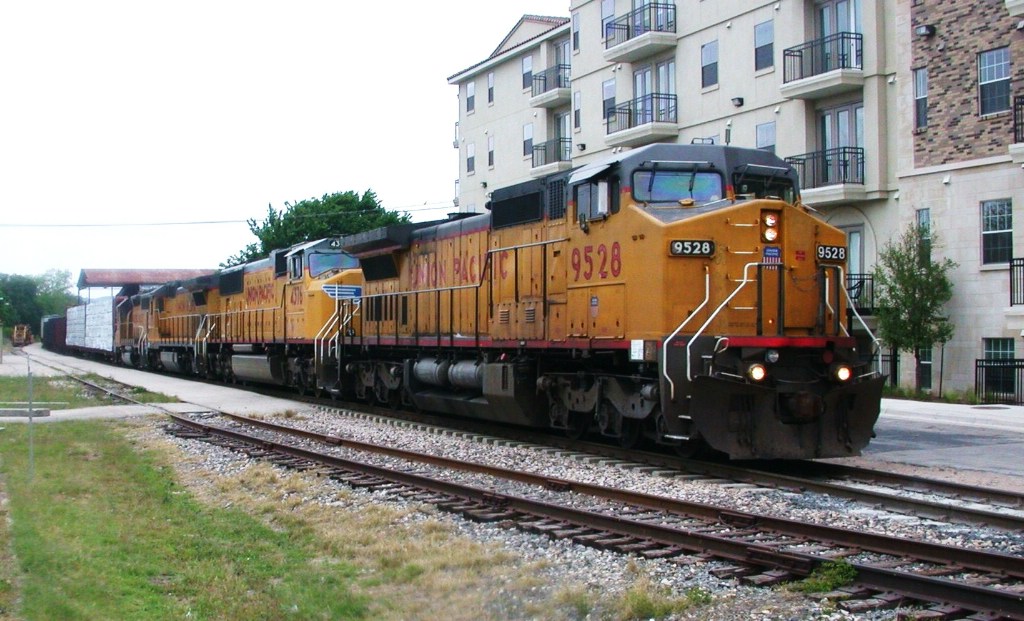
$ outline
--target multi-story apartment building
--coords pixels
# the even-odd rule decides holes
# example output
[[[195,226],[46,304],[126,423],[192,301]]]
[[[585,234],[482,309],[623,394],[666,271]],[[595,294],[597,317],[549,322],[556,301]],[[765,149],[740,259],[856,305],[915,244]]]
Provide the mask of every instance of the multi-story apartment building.
[[[870,317],[874,297],[870,273],[886,243],[911,223],[930,221],[939,239],[936,249],[961,264],[953,275],[956,295],[949,308],[958,330],[943,352],[921,352],[934,362],[925,383],[938,388],[941,370],[944,390],[973,390],[976,358],[1014,353],[1012,337],[1024,338],[1024,307],[1009,307],[1009,258],[1023,254],[1012,239],[1012,203],[1022,203],[1024,139],[1015,137],[1008,84],[1020,73],[1023,32],[1017,31],[1024,0],[658,0],[571,0],[569,18],[524,16],[490,57],[448,78],[459,90],[459,200],[462,211],[481,211],[492,189],[581,165],[612,151],[651,143],[705,140],[768,149],[789,160],[801,173],[803,201],[849,234],[849,280],[859,293],[858,306]],[[905,384],[913,382],[913,359],[905,356],[900,375]]]

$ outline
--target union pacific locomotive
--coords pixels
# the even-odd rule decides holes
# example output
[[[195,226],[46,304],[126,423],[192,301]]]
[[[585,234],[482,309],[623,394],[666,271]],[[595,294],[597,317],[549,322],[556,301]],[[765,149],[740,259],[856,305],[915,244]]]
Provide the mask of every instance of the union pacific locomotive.
[[[396,225],[340,239],[322,240],[275,252],[267,259],[113,302],[116,332],[112,349],[124,363],[234,380],[266,382],[469,417],[563,430],[574,437],[593,431],[628,446],[645,438],[689,453],[709,447],[737,459],[855,456],[870,441],[885,379],[872,369],[872,338],[855,338],[848,327],[844,268],[847,251],[845,235],[800,204],[797,173],[769,152],[713,145],[656,144],[611,155],[576,170],[494,191],[486,213],[427,223]]]

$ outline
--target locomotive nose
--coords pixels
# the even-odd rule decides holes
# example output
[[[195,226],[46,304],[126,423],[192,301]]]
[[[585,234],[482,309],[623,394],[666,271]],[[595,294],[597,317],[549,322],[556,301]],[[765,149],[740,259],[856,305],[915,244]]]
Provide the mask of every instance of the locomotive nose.
[[[784,422],[799,423],[808,423],[817,421],[825,411],[825,402],[821,396],[805,391],[800,391],[783,399],[784,408],[783,417]]]

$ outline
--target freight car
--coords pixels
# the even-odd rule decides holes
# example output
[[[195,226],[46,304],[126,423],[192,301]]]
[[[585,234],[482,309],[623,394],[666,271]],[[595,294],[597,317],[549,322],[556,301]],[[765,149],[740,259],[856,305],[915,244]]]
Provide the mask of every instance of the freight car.
[[[657,144],[623,152],[574,171],[493,192],[489,213],[420,226],[402,225],[344,238],[343,248],[359,258],[365,279],[360,335],[342,338],[338,368],[355,378],[355,393],[385,403],[408,402],[421,408],[465,416],[561,429],[574,436],[593,430],[628,446],[645,437],[690,453],[709,446],[734,458],[800,458],[856,455],[868,442],[878,415],[883,381],[846,327],[845,235],[798,202],[798,174],[782,160],[767,152],[719,146]]]
[[[657,144],[621,152],[578,169],[493,191],[487,214],[458,214],[444,221],[393,226],[339,239],[324,239],[273,252],[268,258],[188,281],[174,282],[103,306],[101,343],[77,342],[80,319],[69,309],[67,344],[76,350],[109,351],[118,361],[140,367],[244,382],[265,382],[469,417],[562,430],[573,437],[596,432],[629,447],[645,438],[690,454],[710,447],[735,459],[856,456],[871,438],[884,380],[872,367],[874,339],[864,325],[859,341],[846,322],[850,299],[845,288],[846,236],[800,203],[797,173],[769,152],[720,146]]]

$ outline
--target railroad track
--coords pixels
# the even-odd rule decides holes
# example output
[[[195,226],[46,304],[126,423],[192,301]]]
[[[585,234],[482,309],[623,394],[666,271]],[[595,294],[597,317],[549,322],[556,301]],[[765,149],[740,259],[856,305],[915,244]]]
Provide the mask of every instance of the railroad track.
[[[736,565],[719,573],[739,577],[752,584],[768,585],[804,577],[826,562],[842,559],[856,570],[856,586],[827,596],[842,600],[838,605],[851,613],[917,602],[926,605],[928,618],[991,618],[1024,619],[1024,558],[1019,557],[835,528],[543,476],[364,443],[233,415],[230,419],[255,431],[244,431],[172,414],[172,433],[185,437],[218,442],[254,457],[271,460],[291,468],[311,469],[353,486],[385,491],[394,496],[426,502],[474,520],[494,522],[583,544],[654,558],[670,558],[682,564],[713,556]],[[379,453],[402,460],[402,464],[391,468],[340,457],[332,447]],[[437,471],[468,471],[491,479],[515,483],[516,492],[495,483],[473,486],[453,481]]]
[[[442,430],[457,429],[469,435],[494,436],[530,445],[547,446],[574,452],[569,457],[589,458],[596,455],[631,465],[640,464],[715,480],[747,484],[799,493],[812,492],[850,500],[883,510],[934,520],[986,526],[1024,532],[1024,493],[961,484],[953,482],[814,461],[755,463],[733,463],[718,461],[686,459],[662,453],[625,449],[594,442],[573,440],[542,432],[489,425],[468,421],[458,421],[419,413],[401,412],[360,404],[339,404],[328,409],[342,415],[366,415],[382,422],[422,424],[425,429]]]
[[[503,437],[515,441],[554,447],[576,452],[582,458],[598,455],[614,460],[663,468],[709,479],[741,483],[795,492],[813,492],[850,500],[879,509],[928,519],[1001,528],[1012,531],[1024,531],[1024,493],[959,484],[952,482],[821,462],[806,461],[783,463],[729,463],[714,461],[685,459],[662,453],[624,449],[600,443],[574,440],[536,431],[490,425],[473,421],[459,421],[426,414],[401,411],[358,403],[331,402],[329,407],[324,400],[267,387],[250,388],[261,394],[297,400],[341,413],[364,412],[381,420],[399,420],[415,422],[439,429],[455,428],[473,434]],[[133,402],[123,391],[110,391],[114,396]],[[42,363],[64,372],[75,367],[63,364],[64,369]],[[73,379],[102,388],[72,374]]]

